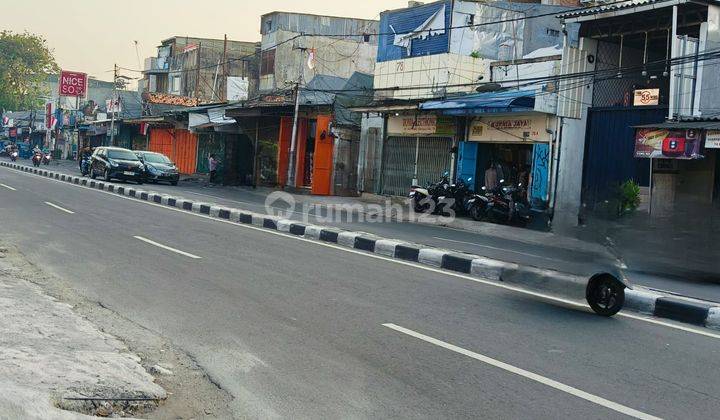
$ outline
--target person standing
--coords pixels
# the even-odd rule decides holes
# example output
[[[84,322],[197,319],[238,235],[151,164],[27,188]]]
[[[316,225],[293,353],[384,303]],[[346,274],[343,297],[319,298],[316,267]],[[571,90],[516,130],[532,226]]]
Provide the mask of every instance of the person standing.
[[[219,159],[218,161],[215,155],[216,154],[210,154],[208,160],[208,164],[210,175],[209,183],[214,184],[216,180],[217,170],[219,163]]]

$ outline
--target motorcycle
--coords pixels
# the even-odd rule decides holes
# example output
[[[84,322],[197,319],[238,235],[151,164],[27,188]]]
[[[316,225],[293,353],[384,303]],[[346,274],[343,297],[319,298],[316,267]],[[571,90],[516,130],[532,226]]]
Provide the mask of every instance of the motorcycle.
[[[35,167],[39,167],[41,163],[43,158],[43,154],[39,152],[35,152],[32,157],[32,162]]]
[[[18,152],[16,151],[12,151],[10,155],[11,157],[11,161],[13,162],[17,161],[18,156]]]
[[[42,160],[42,164],[47,165],[49,165],[51,159],[51,155],[48,151],[47,153],[43,153]]]
[[[84,156],[81,161],[80,168],[82,176],[86,176],[90,174],[90,170],[91,158],[90,156]]]
[[[502,186],[488,194],[488,201],[484,217],[499,223],[510,224],[516,224],[522,226],[526,226],[531,220],[531,212],[529,206],[523,196],[522,183],[515,186]],[[504,179],[500,181],[501,186],[504,181]]]
[[[450,188],[450,184],[448,180],[448,175],[447,171],[439,182],[428,185],[425,189],[417,185],[413,185],[408,196],[412,204],[414,211],[419,213],[428,212],[432,213],[436,212],[440,198],[446,196]]]

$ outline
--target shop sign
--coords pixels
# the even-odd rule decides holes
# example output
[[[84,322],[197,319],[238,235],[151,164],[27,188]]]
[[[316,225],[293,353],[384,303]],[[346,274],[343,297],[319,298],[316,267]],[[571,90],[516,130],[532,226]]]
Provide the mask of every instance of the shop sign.
[[[388,132],[397,135],[420,136],[453,136],[455,131],[454,122],[453,117],[440,117],[433,115],[404,115],[400,116],[393,116],[388,119]]]
[[[87,75],[84,73],[68,71],[62,70],[59,81],[59,96],[85,97],[87,84]]]
[[[636,130],[635,149],[635,158],[642,158],[683,159],[699,159],[704,157],[700,154],[701,137],[699,130],[694,129],[682,130],[657,129],[650,128]]]
[[[720,148],[720,130],[708,130],[706,134],[705,147],[708,148],[712,148],[716,149]]]
[[[650,106],[659,104],[659,100],[660,90],[656,88],[652,89],[636,89],[634,92],[634,99],[633,106]]]
[[[547,116],[541,115],[519,115],[517,116],[487,117],[479,117],[471,122],[468,140],[478,142],[508,143],[523,142],[550,142],[551,136],[547,131]]]

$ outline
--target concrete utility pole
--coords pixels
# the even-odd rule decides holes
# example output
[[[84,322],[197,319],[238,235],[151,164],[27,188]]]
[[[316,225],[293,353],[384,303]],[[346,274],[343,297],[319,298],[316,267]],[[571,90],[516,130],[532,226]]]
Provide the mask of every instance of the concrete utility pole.
[[[115,112],[117,97],[116,92],[117,94],[118,74],[118,67],[116,63],[114,66],[113,88],[113,92],[112,94],[110,110],[112,110],[111,122],[110,131],[110,145],[114,147],[114,136],[115,116]]]
[[[296,186],[295,178],[297,138],[299,118],[300,94],[300,87],[302,82],[304,70],[304,53],[307,49],[306,48],[298,47],[302,55],[300,60],[300,65],[298,77],[295,88],[295,101],[294,116],[290,150],[289,157],[288,167],[287,186],[294,187]]]
[[[200,55],[201,53],[202,43],[200,42],[197,49],[196,70],[195,91],[195,98],[199,100],[199,92],[200,72],[200,67],[201,59]]]

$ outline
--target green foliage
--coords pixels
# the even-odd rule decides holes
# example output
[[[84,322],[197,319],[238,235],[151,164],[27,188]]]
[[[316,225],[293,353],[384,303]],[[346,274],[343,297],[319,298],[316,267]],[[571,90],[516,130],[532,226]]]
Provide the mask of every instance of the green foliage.
[[[46,79],[48,74],[57,73],[59,68],[44,38],[37,35],[28,33],[18,34],[8,31],[1,31],[0,36],[0,109],[11,110],[25,110],[39,107],[43,103],[40,98],[48,93],[43,91],[43,83]]]
[[[620,209],[621,214],[634,212],[640,206],[640,188],[638,184],[632,180],[629,180],[620,185],[619,193]]]
[[[474,58],[476,59],[481,58],[480,52],[478,51],[473,51],[472,53],[471,51],[470,57]]]

